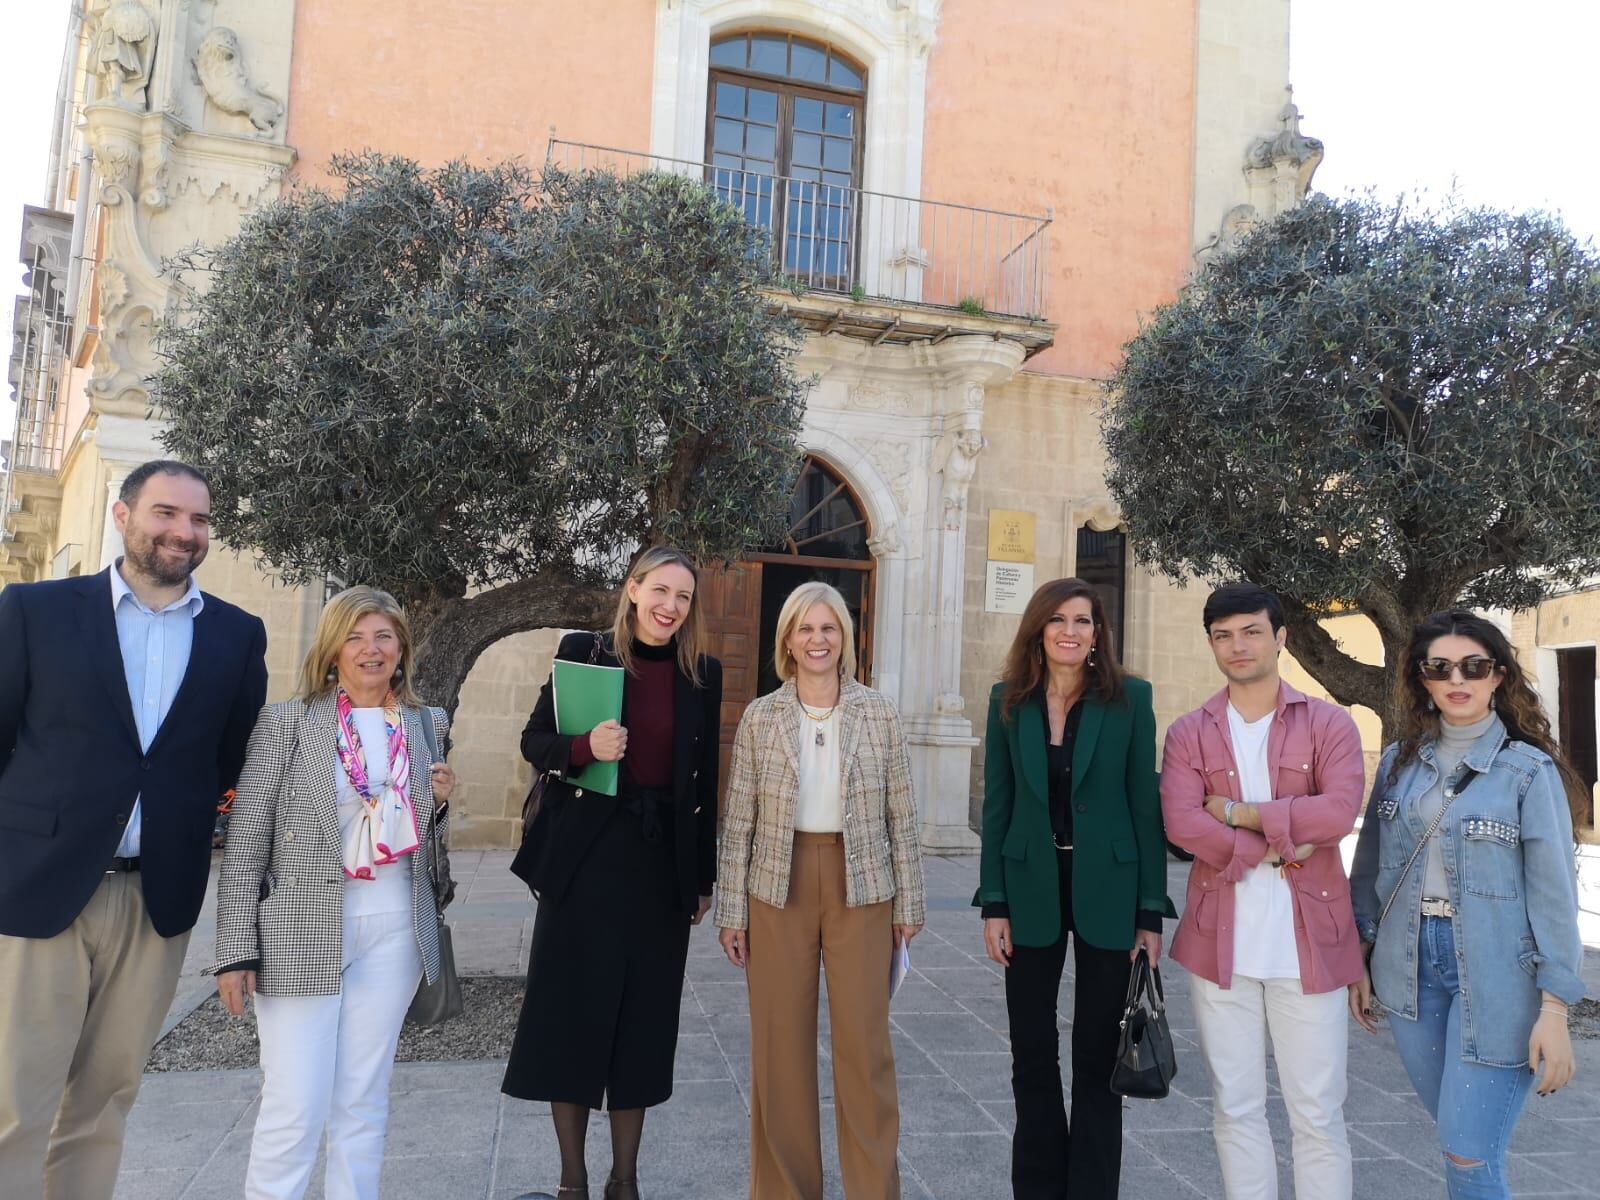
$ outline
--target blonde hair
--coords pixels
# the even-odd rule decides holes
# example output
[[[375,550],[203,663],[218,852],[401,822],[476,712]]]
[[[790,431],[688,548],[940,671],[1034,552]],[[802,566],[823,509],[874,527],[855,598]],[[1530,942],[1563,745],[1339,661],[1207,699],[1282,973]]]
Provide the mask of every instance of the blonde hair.
[[[854,624],[844,598],[836,588],[822,581],[810,581],[795,588],[784,601],[777,620],[774,653],[774,667],[779,679],[787,683],[796,673],[794,660],[787,643],[796,626],[813,605],[820,603],[829,606],[841,627],[840,680],[855,678],[857,670]]]
[[[388,618],[400,641],[399,677],[392,681],[392,690],[402,706],[421,708],[422,702],[413,688],[413,640],[408,620],[403,609],[391,594],[374,587],[359,585],[348,588],[332,597],[321,612],[311,646],[302,662],[297,696],[308,703],[332,693],[337,686],[337,677],[330,678],[347,637],[361,619],[375,613]]]
[[[676,633],[678,669],[697,687],[702,686],[700,664],[706,642],[699,600],[699,571],[693,560],[685,552],[669,546],[657,546],[644,551],[633,564],[621,589],[612,630],[613,652],[622,666],[629,674],[633,674],[633,645],[637,635],[635,606],[628,596],[626,581],[641,583],[651,572],[663,566],[676,565],[688,570],[695,584],[688,614]]]

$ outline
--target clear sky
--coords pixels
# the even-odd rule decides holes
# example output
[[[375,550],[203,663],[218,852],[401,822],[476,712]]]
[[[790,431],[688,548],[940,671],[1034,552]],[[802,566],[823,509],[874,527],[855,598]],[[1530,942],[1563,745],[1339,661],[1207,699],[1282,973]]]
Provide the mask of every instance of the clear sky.
[[[1592,0],[1294,0],[1292,7],[1291,72],[1304,133],[1324,140],[1327,154],[1312,184],[1316,189],[1334,194],[1373,187],[1382,196],[1426,190],[1442,195],[1454,182],[1463,200],[1515,210],[1541,208],[1558,211],[1576,232],[1600,242],[1600,163],[1593,145],[1600,106],[1595,97],[1600,67],[1600,2]]]
[[[1371,187],[1381,196],[1422,191],[1442,194],[1453,185],[1464,200],[1512,209],[1557,209],[1577,232],[1600,242],[1600,169],[1593,144],[1600,105],[1596,101],[1600,31],[1599,0],[1293,0],[1292,74],[1305,132],[1326,142],[1327,155],[1313,186],[1334,194]],[[0,164],[0,312],[1,345],[9,356],[12,297],[21,289],[21,267],[16,261],[22,205],[42,202],[56,81],[72,0],[10,0],[5,17],[6,38],[0,40]],[[9,438],[13,419],[8,390],[0,393],[0,438]]]

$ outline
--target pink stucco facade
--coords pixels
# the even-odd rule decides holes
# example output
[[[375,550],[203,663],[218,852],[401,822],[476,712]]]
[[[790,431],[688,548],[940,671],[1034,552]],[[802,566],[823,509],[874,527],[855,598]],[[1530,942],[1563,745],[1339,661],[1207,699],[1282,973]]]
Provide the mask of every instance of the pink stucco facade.
[[[1025,213],[1051,211],[1047,317],[1060,327],[1054,346],[1029,361],[1030,371],[1094,378],[1106,373],[1121,344],[1136,331],[1139,314],[1174,296],[1189,267],[1193,166],[1195,28],[1193,0],[1116,5],[1096,0],[944,0],[928,62],[920,191],[923,198]],[[298,175],[317,180],[334,152],[371,147],[435,163],[458,157],[481,160],[520,155],[537,162],[553,125],[563,139],[641,150],[649,149],[657,5],[655,0],[608,0],[603,4],[469,0],[298,0],[287,141],[299,151]]]

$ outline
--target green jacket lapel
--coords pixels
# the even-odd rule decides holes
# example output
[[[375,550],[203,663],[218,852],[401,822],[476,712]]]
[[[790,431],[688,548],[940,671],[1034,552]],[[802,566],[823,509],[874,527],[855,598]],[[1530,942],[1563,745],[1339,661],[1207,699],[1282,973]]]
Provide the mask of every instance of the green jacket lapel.
[[[1083,710],[1074,744],[1072,763],[1074,796],[1079,795],[1086,774],[1093,757],[1105,713],[1105,706],[1096,700],[1085,698],[1083,702]]]
[[[1047,733],[1044,713],[1035,697],[1030,696],[1017,707],[1014,717],[1018,754],[1021,760],[1023,776],[1029,788],[1041,803],[1048,804],[1047,761],[1046,756]]]

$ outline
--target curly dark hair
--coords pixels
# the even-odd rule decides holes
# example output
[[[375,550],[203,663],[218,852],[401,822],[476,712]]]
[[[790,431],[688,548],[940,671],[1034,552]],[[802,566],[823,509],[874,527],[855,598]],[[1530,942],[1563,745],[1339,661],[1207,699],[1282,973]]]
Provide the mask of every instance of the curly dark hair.
[[[1504,673],[1496,693],[1496,710],[1510,738],[1539,748],[1555,762],[1564,784],[1575,827],[1586,813],[1589,789],[1570,763],[1553,735],[1541,702],[1504,633],[1494,623],[1467,610],[1456,609],[1434,613],[1415,626],[1406,655],[1403,676],[1402,726],[1397,752],[1388,777],[1392,787],[1402,767],[1415,759],[1422,744],[1439,737],[1441,715],[1432,707],[1420,673],[1420,666],[1435,639],[1450,635],[1461,636],[1478,642]]]

